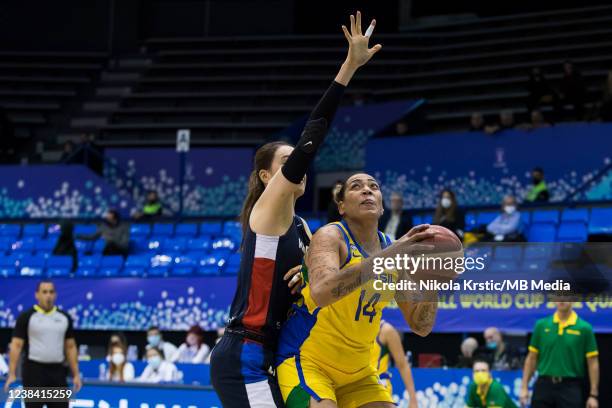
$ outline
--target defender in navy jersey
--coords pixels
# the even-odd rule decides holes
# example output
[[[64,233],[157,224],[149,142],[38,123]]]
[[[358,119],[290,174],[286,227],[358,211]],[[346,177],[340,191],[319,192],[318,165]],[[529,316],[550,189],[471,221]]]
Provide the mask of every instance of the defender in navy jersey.
[[[249,181],[249,190],[240,216],[243,229],[242,258],[238,278],[238,287],[232,303],[228,325],[223,337],[214,349],[211,358],[211,380],[224,408],[265,407],[282,407],[283,403],[273,369],[278,334],[294,299],[291,289],[283,279],[288,270],[300,265],[309,240],[308,228],[303,220],[295,215],[295,202],[304,193],[307,170],[324,138],[332,121],[344,90],[359,67],[368,62],[381,46],[368,47],[368,40],[375,24],[373,20],[365,36],[361,31],[361,16],[359,12],[351,17],[351,30],[342,27],[349,46],[348,54],[335,79],[312,112],[295,149],[282,141],[265,144],[256,152],[253,171]]]

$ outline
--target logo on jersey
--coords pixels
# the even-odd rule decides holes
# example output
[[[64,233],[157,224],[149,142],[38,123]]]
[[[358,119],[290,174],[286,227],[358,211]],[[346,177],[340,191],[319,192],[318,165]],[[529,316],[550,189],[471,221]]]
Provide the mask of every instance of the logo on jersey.
[[[350,247],[351,253],[351,257],[354,258],[359,258],[363,256],[361,254],[355,245],[353,244],[351,244]]]

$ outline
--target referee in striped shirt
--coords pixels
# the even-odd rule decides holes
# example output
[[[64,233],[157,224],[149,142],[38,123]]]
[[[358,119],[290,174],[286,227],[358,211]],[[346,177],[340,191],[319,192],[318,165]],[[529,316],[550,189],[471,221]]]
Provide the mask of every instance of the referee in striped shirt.
[[[23,350],[22,381],[24,387],[67,387],[67,370],[63,362],[67,361],[73,375],[74,393],[78,392],[82,385],[79,372],[76,343],[73,330],[72,321],[68,314],[58,309],[55,305],[57,295],[53,283],[49,281],[41,281],[37,286],[35,296],[38,303],[30,309],[21,313],[17,320],[10,346],[10,354],[9,373],[4,388],[6,393],[10,386],[16,379],[16,370],[19,359]],[[68,402],[56,402],[46,404],[50,407],[69,407]],[[35,408],[42,407],[45,403],[37,402],[27,402],[27,408]]]

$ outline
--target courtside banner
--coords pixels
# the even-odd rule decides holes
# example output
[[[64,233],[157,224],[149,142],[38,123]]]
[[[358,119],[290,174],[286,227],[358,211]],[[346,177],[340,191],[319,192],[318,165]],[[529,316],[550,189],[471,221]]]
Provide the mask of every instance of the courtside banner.
[[[72,316],[76,329],[145,330],[152,325],[158,325],[164,330],[187,330],[192,324],[199,324],[206,330],[213,330],[224,325],[235,288],[236,276],[217,277],[161,278],[93,278],[73,279],[67,278],[54,280],[58,295],[57,304]],[[536,320],[554,312],[553,296],[538,292],[528,293],[510,293],[484,292],[476,293],[454,292],[440,294],[439,309],[434,332],[447,332],[481,331],[490,326],[495,326],[504,331],[531,331]],[[37,280],[25,278],[0,278],[0,328],[13,328],[19,313],[33,305]],[[596,332],[612,332],[612,296],[604,294],[586,295],[575,306],[578,314],[592,324]],[[392,304],[383,311],[383,318],[401,330],[409,330],[399,310]]]

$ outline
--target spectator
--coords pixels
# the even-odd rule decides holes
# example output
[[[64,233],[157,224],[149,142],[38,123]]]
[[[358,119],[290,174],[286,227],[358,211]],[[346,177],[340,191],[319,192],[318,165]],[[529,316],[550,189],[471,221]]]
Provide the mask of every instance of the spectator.
[[[441,192],[439,201],[433,219],[433,224],[442,226],[452,231],[462,240],[465,227],[465,219],[464,214],[458,207],[454,192],[449,189],[446,189]]]
[[[513,112],[509,110],[503,110],[499,116],[499,122],[491,125],[485,125],[484,129],[485,133],[489,134],[493,134],[497,132],[505,130],[514,129],[515,125],[515,121]]]
[[[470,408],[479,407],[517,408],[512,400],[505,391],[503,386],[492,377],[489,364],[485,361],[481,360],[476,360],[473,365],[473,381],[469,386],[466,397],[466,406]]]
[[[533,185],[527,194],[526,201],[533,202],[548,202],[549,198],[549,193],[544,177],[544,173],[542,168],[537,167],[532,170],[532,183]]]
[[[530,126],[531,129],[537,129],[551,127],[551,124],[546,121],[541,111],[539,110],[533,110],[530,114],[531,121]]]
[[[501,205],[502,213],[495,218],[492,222],[488,224],[486,228],[487,234],[485,240],[489,241],[508,242],[523,242],[524,238],[521,233],[521,215],[517,208],[516,199],[512,196],[509,195],[504,197]]]
[[[75,149],[74,143],[70,140],[69,140],[64,143],[63,148],[62,154],[60,158],[60,162],[66,164],[70,163],[69,159],[71,159],[74,153]]]
[[[127,350],[128,346],[127,340],[124,334],[120,332],[116,332],[111,335],[109,339],[108,347],[109,353],[111,349],[111,348],[115,346],[119,346],[122,347]]]
[[[337,180],[334,185],[331,192],[331,199],[328,206],[328,211],[327,222],[329,223],[338,221],[342,220],[338,210],[337,202],[335,201],[335,197],[342,187],[344,181],[340,180]]]
[[[77,239],[94,241],[101,237],[105,242],[105,246],[103,250],[103,255],[120,255],[127,256],[129,249],[129,226],[126,224],[121,222],[120,216],[118,211],[111,209],[106,212],[104,216],[104,222],[100,225],[95,233],[90,235],[81,235],[77,237]]]
[[[599,104],[599,117],[603,122],[608,122],[612,121],[612,70],[609,70],[607,78],[604,87],[602,98]]]
[[[58,238],[57,242],[52,252],[53,255],[66,256],[72,256],[72,273],[77,269],[78,263],[77,251],[74,240],[73,232],[74,226],[72,222],[68,221],[63,221],[60,225],[60,234]]]
[[[198,326],[196,325],[191,327],[187,333],[185,343],[181,344],[171,360],[172,362],[200,364],[204,363],[210,352],[210,347],[203,341],[204,334],[203,330]]]
[[[520,395],[521,404],[526,406],[529,401],[529,394],[528,385],[532,376],[537,368],[538,378],[534,387],[532,398],[532,407],[571,408],[577,407],[597,408],[599,395],[599,366],[597,342],[591,325],[579,317],[573,310],[571,301],[557,301],[554,315],[540,319],[536,322],[530,342],[528,356],[525,360]],[[584,378],[587,374],[590,381],[589,395],[585,406],[583,395]]]
[[[390,201],[390,211],[385,211],[382,216],[379,222],[380,227],[390,238],[394,240],[399,238],[408,232],[412,227],[412,223],[409,214],[403,210],[403,198],[401,194],[392,191]]]
[[[146,201],[143,207],[141,212],[136,214],[134,218],[142,220],[153,220],[162,216],[163,210],[162,204],[156,191],[152,190],[147,193]]]
[[[473,132],[477,132],[484,131],[485,129],[485,123],[483,115],[479,112],[473,112],[470,118],[470,127],[469,131]]]
[[[176,366],[172,363],[163,359],[162,351],[154,346],[147,349],[146,356],[148,363],[140,377],[136,380],[140,382],[153,383],[174,382],[179,379],[179,374]]]
[[[127,349],[119,344],[115,344],[110,348],[108,357],[110,362],[108,377],[109,381],[120,382],[133,381],[135,377],[135,373],[134,366],[129,362],[127,362]]]
[[[563,109],[567,109],[567,106],[570,105],[573,112],[573,119],[578,120],[583,120],[584,114],[584,108],[586,89],[580,73],[574,66],[571,61],[565,61],[563,64],[563,76],[560,87],[560,98]]]
[[[473,364],[473,359],[474,353],[478,347],[478,343],[476,339],[472,337],[467,337],[469,338],[464,339],[460,347],[461,355],[459,356],[457,368],[471,368]]]
[[[529,80],[527,85],[528,95],[527,105],[528,111],[532,111],[544,105],[551,105],[557,108],[558,106],[558,96],[546,79],[540,68],[534,66],[529,76]]]
[[[519,351],[505,342],[501,333],[496,327],[489,327],[484,331],[485,347],[478,351],[478,356],[487,360],[493,370],[507,370],[519,368],[521,364]]]
[[[177,348],[174,344],[164,341],[160,330],[157,326],[153,326],[148,329],[147,334],[147,350],[151,348],[156,348],[160,350],[163,354],[164,359],[170,361],[177,352]]]

